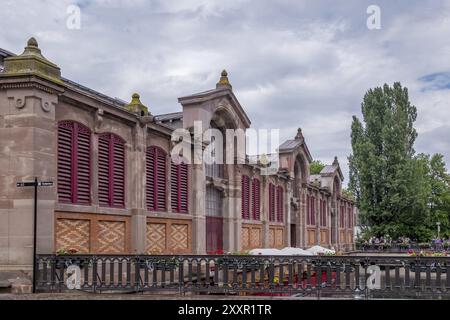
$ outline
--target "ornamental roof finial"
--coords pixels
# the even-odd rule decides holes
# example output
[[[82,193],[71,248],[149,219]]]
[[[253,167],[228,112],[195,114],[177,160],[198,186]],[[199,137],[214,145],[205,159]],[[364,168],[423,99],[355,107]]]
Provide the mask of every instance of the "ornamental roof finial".
[[[300,128],[298,128],[297,133],[296,137],[295,135],[295,140],[300,140],[304,138],[302,133],[302,129]]]
[[[230,83],[228,78],[228,74],[226,70],[224,69],[221,74],[220,80],[219,81],[216,85],[216,89],[217,88],[225,87],[231,89],[232,87]]]
[[[140,96],[137,92],[132,95],[132,99],[130,103],[124,106],[127,110],[136,114],[139,116],[145,116],[149,115],[148,109],[145,105],[144,106],[140,100]]]
[[[34,75],[59,84],[63,84],[61,77],[61,72],[59,67],[45,58],[42,54],[37,41],[33,36],[27,41],[27,45],[22,54],[5,58],[4,65],[5,70],[2,75],[5,76],[25,76]]]
[[[339,165],[338,158],[336,155],[334,158],[333,164],[334,166],[338,166]]]

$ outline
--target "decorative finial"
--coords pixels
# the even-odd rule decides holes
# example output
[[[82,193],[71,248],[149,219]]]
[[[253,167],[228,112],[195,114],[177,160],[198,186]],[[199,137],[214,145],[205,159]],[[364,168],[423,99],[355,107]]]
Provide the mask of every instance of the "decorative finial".
[[[334,158],[333,165],[339,165],[338,158],[336,155]]]
[[[216,85],[216,88],[225,87],[229,88],[231,89],[232,87],[230,83],[228,78],[228,74],[226,70],[225,69],[221,72],[221,76],[219,81]]]
[[[33,37],[32,37],[28,40],[27,45],[27,46],[32,47],[38,47],[38,43],[36,39]]]
[[[302,129],[300,128],[298,128],[297,135],[295,136],[295,140],[300,140],[304,138],[302,133]]]
[[[132,95],[132,99],[130,103],[126,105],[125,104],[125,109],[138,115],[139,116],[147,116],[149,113],[147,108],[145,105],[144,106],[140,100],[140,96],[137,92]]]
[[[42,54],[37,41],[33,36],[27,42],[27,44],[22,54],[6,58],[4,62],[4,70],[3,75],[9,76],[12,75],[18,76],[22,75],[26,76],[35,75],[58,84],[63,85],[60,68],[55,64],[46,59]]]

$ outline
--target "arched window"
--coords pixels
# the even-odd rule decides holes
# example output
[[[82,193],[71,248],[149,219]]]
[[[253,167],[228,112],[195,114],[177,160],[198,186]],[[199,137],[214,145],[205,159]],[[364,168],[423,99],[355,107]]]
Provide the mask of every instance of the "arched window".
[[[269,183],[269,221],[275,221],[275,186],[271,183]]]
[[[207,186],[206,189],[206,215],[212,217],[221,217],[223,216],[222,211],[222,196],[220,191],[212,186]]]
[[[254,220],[260,220],[260,182],[257,178],[253,178],[252,183],[252,215]]]
[[[320,217],[321,215],[320,221],[320,225],[324,227],[328,226],[327,225],[327,209],[326,200],[320,200]]]
[[[99,205],[105,207],[110,207],[125,208],[125,141],[118,136],[112,133],[103,133],[99,135],[98,142],[98,189]]]
[[[311,213],[311,225],[316,225],[316,212],[315,210],[316,198],[315,196],[311,196],[311,207],[310,205]]]
[[[307,224],[310,225],[315,225],[316,221],[315,220],[315,197],[313,196],[307,195]]]
[[[352,208],[350,205],[348,208],[348,228],[352,228],[353,226],[353,219]]]
[[[277,210],[276,215],[278,223],[279,222],[283,222],[284,218],[284,212],[283,207],[284,203],[283,198],[283,188],[280,186],[279,185],[276,189],[276,198],[277,204],[276,208]]]
[[[340,227],[343,228],[345,227],[345,209],[344,205],[341,205],[340,210]]]
[[[181,213],[188,213],[188,168],[185,162],[180,158],[178,159],[173,159],[177,161],[171,161],[171,206],[172,212]]]
[[[152,146],[147,149],[146,156],[146,187],[147,209],[154,211],[166,211],[166,183],[167,179],[166,168],[166,152],[158,147]]]
[[[245,219],[250,219],[250,207],[249,209],[250,202],[249,198],[250,190],[249,188],[250,180],[248,176],[243,174],[242,179],[241,186],[242,190],[241,201],[241,210],[242,218]]]
[[[91,204],[91,131],[83,125],[73,121],[63,121],[58,124],[58,163],[57,167],[58,185],[58,196],[59,202],[63,203],[82,204],[87,205]]]

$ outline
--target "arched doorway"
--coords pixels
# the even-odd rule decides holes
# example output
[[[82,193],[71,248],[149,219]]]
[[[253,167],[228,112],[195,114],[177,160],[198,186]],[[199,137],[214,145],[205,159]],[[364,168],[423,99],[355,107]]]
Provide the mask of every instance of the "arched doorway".
[[[302,228],[304,227],[302,223],[302,188],[304,183],[306,183],[308,175],[308,171],[306,163],[306,160],[302,154],[298,154],[295,159],[294,166],[293,196],[295,200],[294,204],[291,208],[293,213],[293,218],[291,221],[291,240],[291,246],[294,247],[302,246],[303,242],[303,237]]]
[[[207,254],[213,254],[218,253],[223,250],[223,217],[222,196],[222,192],[215,188],[210,184],[206,189],[206,248]]]

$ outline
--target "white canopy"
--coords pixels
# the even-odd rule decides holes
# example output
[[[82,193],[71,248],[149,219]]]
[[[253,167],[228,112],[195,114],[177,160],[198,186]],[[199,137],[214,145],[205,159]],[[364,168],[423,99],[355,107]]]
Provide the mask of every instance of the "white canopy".
[[[281,248],[281,252],[286,255],[292,255],[307,256],[312,255],[311,252],[304,250],[300,248],[290,247],[286,247],[282,249]]]
[[[274,256],[279,255],[285,255],[282,251],[278,249],[266,248],[260,248],[256,249],[253,249],[249,251],[249,254],[252,255],[270,255]]]
[[[335,254],[335,251],[330,249],[328,249],[317,245],[312,247],[308,249],[307,250],[307,251],[314,255],[321,254]]]

